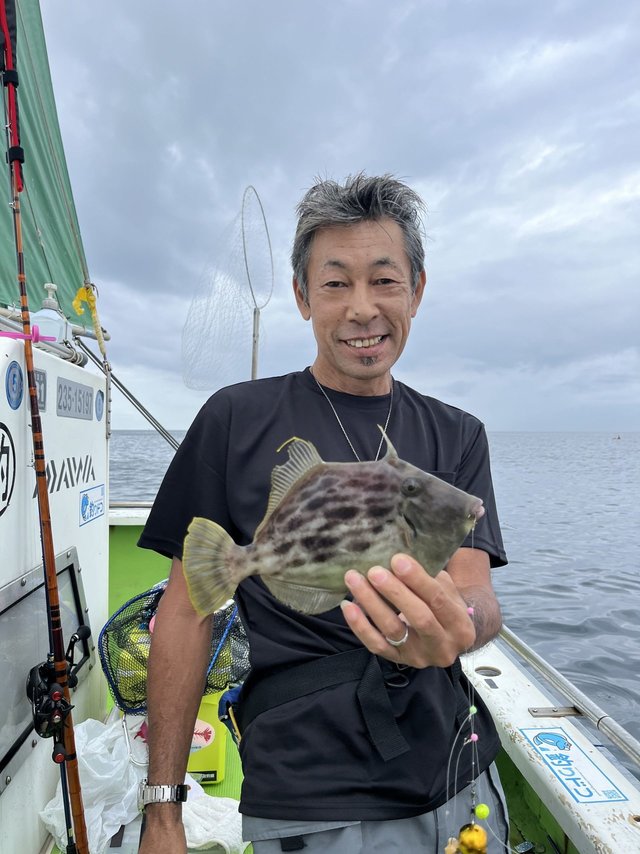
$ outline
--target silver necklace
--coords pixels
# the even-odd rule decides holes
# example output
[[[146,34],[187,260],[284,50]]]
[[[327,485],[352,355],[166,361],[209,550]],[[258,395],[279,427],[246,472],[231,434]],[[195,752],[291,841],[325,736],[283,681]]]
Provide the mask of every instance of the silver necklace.
[[[319,389],[329,404],[339,426],[347,442],[357,461],[362,462],[354,447],[344,426],[331,400],[323,387],[316,378],[312,371],[310,371]],[[390,401],[389,408],[383,431],[374,461],[378,461],[391,416],[393,404],[394,390],[393,378],[391,378],[391,382]]]

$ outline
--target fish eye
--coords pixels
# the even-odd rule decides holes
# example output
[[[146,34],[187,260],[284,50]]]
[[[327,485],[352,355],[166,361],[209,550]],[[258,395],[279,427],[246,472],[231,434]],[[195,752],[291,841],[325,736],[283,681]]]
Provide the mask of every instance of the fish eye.
[[[411,477],[406,479],[402,482],[401,489],[403,494],[407,496],[414,496],[420,492],[422,488],[420,481],[415,478]]]

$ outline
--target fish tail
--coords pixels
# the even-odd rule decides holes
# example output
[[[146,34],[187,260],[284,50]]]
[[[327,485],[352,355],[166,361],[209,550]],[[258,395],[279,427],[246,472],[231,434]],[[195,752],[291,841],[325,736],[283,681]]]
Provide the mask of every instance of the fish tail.
[[[237,585],[236,575],[232,565],[233,552],[237,547],[230,535],[220,526],[208,519],[195,516],[190,525],[184,542],[183,559],[183,569],[191,602],[199,616],[205,616],[219,609],[232,597]]]

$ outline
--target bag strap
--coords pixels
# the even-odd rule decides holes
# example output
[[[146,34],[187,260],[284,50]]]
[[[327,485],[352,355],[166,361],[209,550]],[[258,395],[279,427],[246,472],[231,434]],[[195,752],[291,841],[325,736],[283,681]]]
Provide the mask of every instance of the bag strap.
[[[459,730],[462,730],[465,724],[468,724],[470,711],[470,698],[467,692],[468,683],[463,670],[459,656],[454,663],[447,669],[455,691],[457,704],[456,713],[456,722]]]
[[[330,655],[268,675],[254,682],[251,676],[245,684],[237,716],[241,732],[260,714],[295,699],[347,682],[358,680],[356,694],[370,739],[385,762],[411,750],[399,730],[388,695],[378,659],[363,647]]]

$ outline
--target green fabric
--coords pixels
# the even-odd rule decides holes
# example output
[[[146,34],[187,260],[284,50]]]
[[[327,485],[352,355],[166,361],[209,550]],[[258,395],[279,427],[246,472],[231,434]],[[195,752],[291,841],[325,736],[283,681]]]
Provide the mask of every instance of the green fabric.
[[[57,296],[62,310],[72,320],[79,318],[71,305],[77,291],[85,282],[86,264],[63,150],[49,68],[38,0],[20,0],[17,18],[17,42],[15,64],[19,77],[17,93],[21,144],[25,152],[23,170],[25,189],[20,195],[25,266],[30,311],[37,311],[46,295],[42,284],[53,281],[58,287]],[[0,305],[19,305],[19,291],[8,170],[5,164],[4,169],[5,180],[0,180]],[[1,156],[0,163],[6,163],[6,156]],[[86,314],[80,323],[86,323]]]

